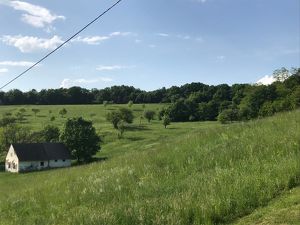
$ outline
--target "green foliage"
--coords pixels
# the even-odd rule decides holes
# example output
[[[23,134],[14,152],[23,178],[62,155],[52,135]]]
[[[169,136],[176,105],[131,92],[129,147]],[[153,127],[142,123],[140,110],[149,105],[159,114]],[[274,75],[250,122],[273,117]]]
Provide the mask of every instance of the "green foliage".
[[[22,112],[17,112],[16,115],[17,120],[20,122],[22,122],[24,120],[25,116]]]
[[[108,101],[103,101],[103,105],[106,109],[107,104],[108,106]]]
[[[290,75],[290,74],[289,70],[284,67],[280,68],[282,69],[278,69],[273,72],[273,76],[277,81],[282,82],[286,80]]]
[[[106,116],[107,121],[108,121],[112,124],[115,129],[118,129],[118,124],[122,121],[129,124],[132,123],[134,118],[133,113],[130,109],[124,108],[119,108],[119,109],[115,111],[109,112]]]
[[[153,120],[156,113],[154,112],[156,111],[150,110],[145,110],[143,114],[143,116],[146,120],[147,118],[148,123],[152,122],[150,121]]]
[[[80,117],[76,118],[68,119],[66,123],[62,134],[61,139],[70,150],[72,155],[78,162],[82,161],[87,162],[91,159],[93,155],[97,153],[100,149],[100,139],[95,130],[91,121],[87,121]]]
[[[18,111],[23,114],[26,112],[26,109],[24,108],[22,108]]]
[[[15,117],[4,115],[0,121],[0,127],[4,127],[9,126],[15,123],[17,119]]]
[[[30,128],[26,127],[23,127],[16,124],[9,124],[9,126],[4,126],[0,131],[0,152],[7,152],[9,147],[12,143],[27,143],[32,142],[32,134]]]
[[[222,123],[223,124],[230,122],[237,121],[238,117],[238,110],[234,108],[230,108],[223,110],[218,116],[218,121]]]
[[[33,108],[32,111],[34,114],[36,118],[37,113],[41,112],[40,111],[39,109],[35,108]]]
[[[128,103],[128,107],[130,107],[130,109],[133,105],[133,101],[130,100]]]
[[[59,113],[60,114],[62,118],[67,114],[67,110],[64,108],[60,110]]]
[[[126,123],[122,120],[121,119],[118,123],[117,128],[118,126],[119,134],[119,138],[122,138],[124,133],[126,129]]]
[[[170,125],[171,121],[168,115],[164,115],[162,118],[162,122],[165,128],[167,128],[168,125]]]
[[[55,126],[51,125],[46,125],[48,126],[45,126],[43,130],[42,131],[42,132],[45,142],[59,142],[60,132],[59,128]]]

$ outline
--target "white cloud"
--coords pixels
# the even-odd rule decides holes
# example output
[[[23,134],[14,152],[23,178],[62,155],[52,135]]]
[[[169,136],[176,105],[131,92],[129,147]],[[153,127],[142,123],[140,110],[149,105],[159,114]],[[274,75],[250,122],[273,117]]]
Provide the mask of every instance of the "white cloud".
[[[56,20],[65,20],[65,18],[66,17],[53,14],[47,9],[43,7],[36,5],[31,4],[27,2],[21,1],[0,1],[0,4],[4,4],[9,6],[16,10],[25,12],[26,13],[22,14],[21,20],[26,23],[32,26],[39,28],[47,28],[47,30],[53,29],[52,25],[51,24]]]
[[[223,55],[219,55],[221,56],[217,56],[217,60],[218,62],[222,62],[227,58]]]
[[[102,42],[111,38],[108,36],[94,36],[82,37],[80,36],[78,37],[71,42],[80,42],[85,43],[91,45],[98,45]]]
[[[271,75],[267,75],[263,77],[256,82],[256,84],[261,85],[269,85],[276,81],[276,79]]]
[[[7,73],[8,71],[8,69],[6,68],[0,68],[0,73]]]
[[[147,46],[151,48],[156,48],[157,46],[155,44],[151,44],[149,45]]]
[[[116,31],[118,32],[113,32],[109,35],[112,36],[126,36],[135,35],[131,32],[122,32]]]
[[[170,35],[166,33],[157,33],[156,35],[163,37],[169,37]]]
[[[72,42],[79,42],[84,43],[90,45],[98,45],[102,43],[103,41],[108,40],[115,37],[123,37],[131,35],[135,35],[134,33],[130,32],[123,32],[115,31],[117,32],[113,32],[107,35],[101,36],[98,35],[94,36],[88,36],[84,37],[80,36],[72,40]]]
[[[0,65],[3,66],[16,66],[25,67],[29,67],[35,64],[33,63],[35,62],[23,61],[0,61]]]
[[[4,35],[0,40],[6,44],[18,48],[21,52],[25,53],[34,52],[42,50],[53,50],[63,43],[63,41],[60,37],[56,35],[49,39],[40,38],[31,36],[24,36],[18,35],[16,36]]]
[[[96,70],[101,71],[112,71],[116,70],[127,69],[133,68],[136,66],[129,66],[113,65],[108,65],[110,66],[104,65],[101,65],[97,66]]]
[[[73,80],[66,78],[62,81],[60,87],[63,88],[69,88],[75,86],[80,86],[84,85],[97,83],[102,82],[106,83],[114,81],[112,80],[114,79],[107,77],[99,77],[101,78],[93,79],[86,79],[82,78]]]

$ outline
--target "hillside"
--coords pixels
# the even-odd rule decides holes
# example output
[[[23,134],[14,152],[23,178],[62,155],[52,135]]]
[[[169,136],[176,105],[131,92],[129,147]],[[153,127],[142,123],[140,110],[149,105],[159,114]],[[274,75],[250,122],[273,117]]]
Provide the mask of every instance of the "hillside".
[[[300,183],[300,112],[296,111],[277,115],[266,119],[228,125],[222,125],[215,123],[175,123],[165,130],[158,120],[151,124],[144,123],[141,127],[136,126],[126,133],[124,139],[116,140],[114,131],[100,115],[105,114],[101,111],[96,123],[97,129],[104,137],[103,151],[97,155],[108,159],[88,165],[66,169],[24,174],[19,175],[0,173],[0,224],[166,224],[219,224],[231,222],[252,212],[259,207],[265,206],[276,197]],[[88,115],[92,111],[84,107],[76,106],[79,111],[72,111],[67,107],[71,115],[80,114]],[[48,108],[42,108],[40,115],[47,113]],[[35,122],[33,126],[37,129],[41,122]],[[39,121],[46,120],[46,117],[38,117]],[[34,121],[34,116],[29,119]],[[64,119],[60,118],[56,123]],[[156,108],[160,106],[150,106]]]
[[[268,224],[281,224],[300,225],[300,188],[295,188],[281,196],[273,201],[266,207],[257,209],[254,213],[238,221],[235,225],[248,225],[255,224],[259,225]]]

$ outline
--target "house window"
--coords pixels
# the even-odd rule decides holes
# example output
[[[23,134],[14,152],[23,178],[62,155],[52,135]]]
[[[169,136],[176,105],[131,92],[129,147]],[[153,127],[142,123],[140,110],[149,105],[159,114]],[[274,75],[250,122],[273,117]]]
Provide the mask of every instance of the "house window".
[[[65,162],[65,159],[63,159],[63,162]]]
[[[40,166],[44,167],[42,166],[44,166],[44,162],[40,162]]]
[[[13,157],[13,153],[11,152],[10,156],[11,154],[11,157]]]
[[[8,163],[8,168],[11,168],[11,163]]]
[[[57,162],[57,160],[54,161]]]

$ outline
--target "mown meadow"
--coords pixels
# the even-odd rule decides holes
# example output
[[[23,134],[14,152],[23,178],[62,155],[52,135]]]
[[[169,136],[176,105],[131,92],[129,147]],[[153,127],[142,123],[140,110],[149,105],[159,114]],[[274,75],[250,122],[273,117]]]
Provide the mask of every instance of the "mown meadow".
[[[222,224],[231,223],[261,207],[268,205],[274,198],[300,184],[300,111],[278,114],[273,117],[248,122],[223,125],[214,122],[172,123],[166,130],[157,119],[150,124],[145,121],[140,125],[139,115],[144,111],[140,104],[132,106],[136,119],[122,139],[118,139],[116,132],[105,119],[105,113],[120,107],[114,104],[104,107],[100,105],[82,106],[13,106],[1,107],[0,114],[9,111],[13,113],[24,107],[28,115],[22,124],[37,130],[50,123],[62,127],[65,120],[58,115],[58,111],[64,107],[68,112],[65,117],[82,116],[93,121],[98,133],[103,137],[102,149],[97,156],[102,160],[87,165],[75,166],[71,168],[23,174],[14,174],[0,173],[0,224],[145,224]],[[159,109],[162,105],[146,105],[147,109]],[[31,113],[31,108],[39,108],[40,112],[35,116]],[[56,114],[56,119],[51,122],[49,114]]]

